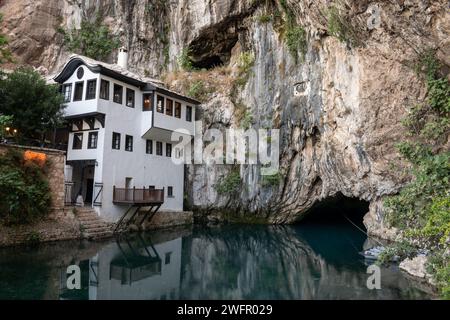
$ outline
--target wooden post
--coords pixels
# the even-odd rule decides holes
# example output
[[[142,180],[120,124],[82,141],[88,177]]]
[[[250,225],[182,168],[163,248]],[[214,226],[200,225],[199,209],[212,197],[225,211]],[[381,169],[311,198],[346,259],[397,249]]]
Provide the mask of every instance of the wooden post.
[[[116,188],[114,184],[113,189],[113,201],[117,200],[116,199]]]
[[[134,185],[133,190],[133,202],[135,202],[135,190],[136,190]]]

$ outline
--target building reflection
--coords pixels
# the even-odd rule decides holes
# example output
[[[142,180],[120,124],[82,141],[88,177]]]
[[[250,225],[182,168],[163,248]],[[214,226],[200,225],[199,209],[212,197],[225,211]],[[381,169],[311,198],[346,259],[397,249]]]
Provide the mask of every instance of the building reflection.
[[[237,226],[231,225],[211,228],[198,228],[192,232],[166,232],[158,231],[121,237],[110,243],[102,244],[88,254],[81,254],[76,257],[81,270],[82,290],[65,290],[67,280],[66,269],[70,261],[66,261],[61,278],[60,299],[149,299],[153,300],[172,299],[363,299],[420,299],[428,296],[401,274],[396,266],[381,268],[381,290],[370,290],[367,286],[367,266],[359,253],[367,244],[366,236],[350,226],[250,226]]]
[[[104,300],[117,299],[127,300],[131,299],[150,300],[179,299],[179,294],[181,266],[182,236],[171,240],[163,239],[152,239],[150,235],[140,234],[132,234],[119,237],[116,241],[106,245],[94,256],[78,263],[81,271],[81,290],[67,290],[67,279],[66,268],[60,268],[60,299]]]

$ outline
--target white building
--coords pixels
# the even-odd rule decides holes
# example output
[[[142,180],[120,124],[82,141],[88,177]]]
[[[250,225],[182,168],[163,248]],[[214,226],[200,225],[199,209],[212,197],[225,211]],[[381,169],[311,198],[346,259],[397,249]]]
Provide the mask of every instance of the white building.
[[[74,54],[54,80],[61,85],[65,99],[65,117],[69,122],[70,129],[67,154],[66,181],[73,186],[68,196],[70,201],[75,201],[81,195],[86,205],[92,205],[100,216],[110,221],[117,221],[132,204],[143,206],[149,202],[162,203],[161,210],[183,211],[184,166],[172,163],[171,156],[174,151],[178,157],[183,155],[183,150],[174,150],[171,138],[172,132],[182,129],[194,136],[195,128],[195,108],[199,102],[164,88],[161,82],[139,76],[127,70],[127,51],[121,48],[117,65],[107,64]]]

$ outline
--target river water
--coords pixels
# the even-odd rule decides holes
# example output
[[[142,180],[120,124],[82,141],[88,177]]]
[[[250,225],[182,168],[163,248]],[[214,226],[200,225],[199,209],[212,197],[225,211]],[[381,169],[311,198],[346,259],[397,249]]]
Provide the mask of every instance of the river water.
[[[395,266],[381,268],[381,289],[368,290],[366,283],[368,278],[367,269],[369,264],[357,252],[370,245],[364,234],[349,224],[338,224],[308,223],[295,226],[255,226],[235,225],[212,227],[181,228],[137,234],[101,242],[62,242],[51,244],[42,244],[37,247],[21,247],[0,249],[0,299],[429,299],[428,294],[422,291]],[[78,265],[81,272],[80,283],[81,289],[69,290],[67,268],[72,265]]]

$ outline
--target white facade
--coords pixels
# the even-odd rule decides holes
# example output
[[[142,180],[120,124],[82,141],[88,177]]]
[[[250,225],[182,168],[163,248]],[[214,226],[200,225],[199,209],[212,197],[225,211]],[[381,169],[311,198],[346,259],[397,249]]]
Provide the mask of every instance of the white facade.
[[[167,90],[116,66],[108,65],[76,55],[67,63],[63,70],[55,79],[62,87],[67,99],[66,104],[65,115],[70,124],[70,129],[67,154],[66,181],[73,182],[72,201],[81,194],[86,205],[91,205],[93,201],[99,215],[108,220],[115,221],[129,208],[125,205],[114,205],[113,200],[113,188],[149,188],[164,189],[164,202],[160,210],[183,211],[184,166],[175,164],[171,160],[169,147],[174,154],[174,144],[170,138],[172,132],[181,129],[186,130],[193,135],[195,131],[195,107],[198,102]],[[144,94],[146,98],[152,97],[151,107],[147,102],[144,107]],[[122,98],[120,103],[117,93],[122,89]],[[162,144],[162,154],[157,152],[160,144]],[[134,105],[129,104],[134,93]],[[152,143],[151,151],[147,148]]]

